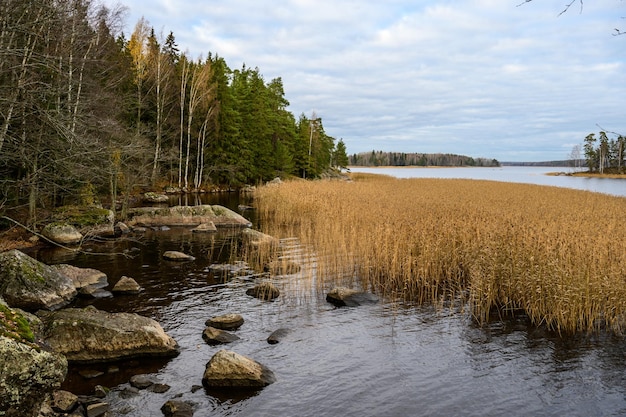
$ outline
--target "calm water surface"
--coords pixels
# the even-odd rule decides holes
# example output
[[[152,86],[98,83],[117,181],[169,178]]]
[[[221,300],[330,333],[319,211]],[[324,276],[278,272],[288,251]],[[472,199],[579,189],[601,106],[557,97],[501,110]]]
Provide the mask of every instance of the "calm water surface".
[[[621,196],[626,196],[626,179],[597,178],[587,177],[578,177],[562,175],[545,175],[557,172],[568,173],[573,171],[569,168],[559,167],[528,167],[506,166],[498,168],[479,168],[469,167],[449,168],[445,167],[439,168],[397,167],[350,167],[351,172],[375,173],[388,175],[400,178],[456,178],[486,180],[521,183],[525,183],[570,188],[603,193]]]
[[[302,262],[303,270],[297,274],[272,278],[283,294],[273,302],[263,302],[244,294],[256,281],[249,277],[224,280],[211,274],[208,267],[214,262],[226,262],[236,240],[228,231],[213,235],[193,234],[187,229],[173,229],[163,232],[149,231],[128,240],[95,245],[89,249],[95,252],[127,252],[135,255],[132,259],[117,255],[77,255],[64,252],[40,251],[39,258],[50,263],[62,262],[103,270],[113,285],[122,275],[132,276],[146,289],[140,294],[93,301],[77,301],[77,307],[92,303],[103,310],[135,312],[156,319],[181,346],[180,356],[167,360],[142,360],[116,364],[117,369],[104,364],[88,367],[106,372],[102,377],[87,380],[78,374],[79,368],[72,369],[65,387],[76,392],[90,392],[97,383],[114,388],[109,397],[114,414],[136,417],[161,416],[160,406],[173,397],[195,403],[195,416],[621,416],[626,415],[626,341],[622,338],[603,335],[565,338],[528,325],[524,320],[495,322],[483,328],[477,327],[465,313],[453,307],[437,311],[429,306],[416,306],[386,302],[355,308],[336,308],[325,301],[325,289],[318,289],[310,277],[315,261]],[[236,333],[242,339],[225,347],[263,363],[275,372],[277,382],[257,392],[243,394],[208,392],[200,386],[205,365],[220,348],[207,345],[201,337],[206,319],[230,312],[242,314],[246,321]],[[121,391],[135,373],[149,373],[172,388],[165,394],[144,391],[128,399],[119,398]],[[181,250],[198,258],[190,263],[173,263],[160,259],[165,250]],[[303,252],[296,238],[282,241],[284,251],[298,260]],[[292,330],[280,344],[268,345],[266,337],[279,327]],[[224,204],[236,207],[237,198]]]

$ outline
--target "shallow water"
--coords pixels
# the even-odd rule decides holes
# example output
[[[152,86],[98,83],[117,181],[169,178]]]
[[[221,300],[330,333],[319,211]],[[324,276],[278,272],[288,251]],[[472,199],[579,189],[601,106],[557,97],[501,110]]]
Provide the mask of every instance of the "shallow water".
[[[89,248],[95,252],[124,252],[135,257],[115,255],[77,255],[54,251],[40,251],[39,258],[50,263],[64,262],[105,271],[112,286],[122,275],[132,276],[145,289],[141,294],[90,301],[78,300],[76,306],[91,304],[104,310],[135,312],[156,319],[179,344],[182,353],[173,359],[139,360],[117,364],[73,368],[64,388],[79,393],[89,393],[97,383],[114,388],[109,397],[114,414],[134,417],[161,416],[160,406],[173,397],[194,403],[197,416],[502,416],[626,416],[626,340],[611,335],[562,337],[527,324],[524,320],[496,321],[480,329],[458,306],[436,310],[431,306],[417,306],[387,302],[353,308],[336,308],[325,301],[325,290],[314,285],[314,263],[303,263],[304,269],[297,274],[272,278],[282,295],[273,302],[260,301],[244,294],[257,281],[248,277],[224,280],[210,274],[208,267],[213,263],[227,261],[235,240],[231,233],[221,232],[216,235],[193,234],[187,229],[173,228],[169,231],[150,231],[127,240],[95,245]],[[243,394],[208,392],[200,386],[204,369],[213,354],[224,347],[262,362],[274,372],[278,381],[264,389]],[[236,333],[242,340],[215,348],[202,341],[204,322],[210,317],[227,313],[243,314],[245,323]],[[119,396],[132,374],[149,373],[172,388],[165,394],[144,391],[126,400]],[[188,264],[163,261],[160,254],[167,250],[181,250],[198,258]],[[265,339],[277,328],[290,328],[290,333],[277,345],[268,344]],[[88,368],[106,372],[102,377],[87,380],[77,373]],[[286,249],[297,257],[302,251],[296,239],[282,241]]]

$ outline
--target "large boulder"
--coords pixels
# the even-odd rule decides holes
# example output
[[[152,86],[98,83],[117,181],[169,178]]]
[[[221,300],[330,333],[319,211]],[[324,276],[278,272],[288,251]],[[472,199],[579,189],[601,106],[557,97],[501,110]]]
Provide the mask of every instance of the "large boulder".
[[[53,242],[63,245],[74,245],[80,243],[84,236],[72,225],[67,223],[60,222],[58,223],[51,223],[46,225],[43,229],[41,233],[44,237]]]
[[[203,385],[208,388],[225,388],[229,387],[244,388],[259,388],[264,387],[276,381],[273,372],[263,365],[247,357],[228,350],[219,350],[211,359],[207,364],[205,370],[202,380]]]
[[[31,343],[23,343],[10,337],[0,336],[0,394],[0,415],[6,416],[25,417],[36,416],[47,394],[59,388],[67,373],[68,362],[63,355],[46,351]]]
[[[29,311],[41,309],[52,310],[60,308],[66,305],[76,296],[77,292],[71,279],[54,268],[40,262],[17,250],[0,253],[0,296],[12,307],[19,308]]]
[[[105,362],[137,357],[154,356],[174,356],[178,354],[178,345],[176,341],[166,334],[160,325],[152,319],[131,313],[110,313],[102,311],[91,306],[83,309],[70,308],[53,312],[41,312],[40,316],[44,325],[44,342],[54,351],[65,355],[70,362],[86,363]]]
[[[198,206],[178,206],[166,208],[149,207],[145,207],[130,209],[128,215],[129,219],[128,224],[131,226],[158,227],[163,226],[197,226],[201,224],[211,222],[218,227],[222,226],[237,227],[250,227],[251,224],[249,220],[237,213],[225,207],[217,205],[202,205]]]
[[[343,287],[338,287],[331,290],[326,296],[326,300],[336,306],[341,307],[345,306],[352,307],[368,304],[375,304],[380,300],[376,295],[369,293],[347,288]]]

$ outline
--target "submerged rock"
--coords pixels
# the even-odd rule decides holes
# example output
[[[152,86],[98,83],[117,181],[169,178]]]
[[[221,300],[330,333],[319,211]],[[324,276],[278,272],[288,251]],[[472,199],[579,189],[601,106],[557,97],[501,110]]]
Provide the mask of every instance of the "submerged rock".
[[[17,250],[0,253],[0,296],[12,307],[19,308],[29,311],[41,309],[52,310],[61,308],[73,300],[77,292],[71,279],[54,268],[44,264]]]
[[[186,402],[178,400],[169,400],[161,407],[161,411],[165,417],[192,417],[194,413],[192,405]]]
[[[162,254],[164,259],[172,261],[192,261],[196,258],[192,256],[181,252],[175,251],[167,251]]]
[[[274,237],[253,229],[246,229],[242,231],[242,235],[243,243],[252,247],[257,248],[266,248],[271,249],[277,247],[279,243],[278,239]]]
[[[375,304],[380,300],[376,295],[352,289],[341,287],[336,287],[327,294],[326,299],[329,302],[339,307],[345,306],[352,307],[367,304]]]
[[[230,313],[232,314],[227,314],[213,317],[209,319],[204,324],[209,327],[213,327],[217,329],[226,330],[237,330],[244,322],[242,315]]]
[[[270,344],[278,344],[290,331],[289,329],[285,328],[280,328],[269,334],[271,335],[267,338],[267,342]]]
[[[215,345],[231,343],[240,339],[239,337],[235,335],[224,330],[219,329],[212,327],[207,327],[204,331],[202,335],[203,339],[210,345]]]
[[[155,321],[149,318],[130,313],[110,313],[98,310],[92,306],[82,309],[71,308],[48,313],[40,313],[44,326],[44,342],[53,350],[66,356],[69,361],[82,363],[105,362],[137,357],[154,356],[174,356],[178,354],[178,345],[175,340],[165,333],[161,326]]]
[[[265,282],[252,287],[254,288],[249,288],[246,292],[246,294],[262,300],[272,300],[280,296],[280,290],[273,284],[269,282]]]
[[[11,416],[21,416],[25,417],[36,416],[47,394],[59,388],[67,373],[67,359],[62,355],[46,351],[31,344],[26,344],[5,336],[0,336],[0,387],[0,410]]]
[[[224,388],[228,387],[245,388],[257,388],[264,387],[276,381],[273,372],[263,365],[247,357],[228,350],[220,350],[211,359],[207,364],[202,380],[203,385],[208,388]]]

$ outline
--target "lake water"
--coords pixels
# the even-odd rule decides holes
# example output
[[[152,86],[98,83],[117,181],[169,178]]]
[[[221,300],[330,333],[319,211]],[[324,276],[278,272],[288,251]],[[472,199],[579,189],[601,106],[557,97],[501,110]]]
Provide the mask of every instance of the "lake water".
[[[573,169],[561,167],[530,167],[507,166],[496,168],[485,168],[465,167],[451,168],[443,167],[431,168],[409,167],[350,167],[351,172],[375,173],[393,176],[399,178],[457,178],[499,181],[506,182],[523,183],[570,188],[621,196],[626,196],[626,179],[620,179],[558,175],[546,175],[554,172],[571,173]]]
[[[37,256],[49,264],[62,262],[103,270],[113,285],[123,274],[135,278],[145,290],[140,294],[92,301],[78,300],[76,306],[92,304],[103,310],[136,312],[156,319],[179,344],[182,353],[173,359],[139,360],[115,364],[72,368],[64,388],[87,394],[97,383],[113,388],[108,398],[115,416],[144,417],[162,415],[160,407],[172,397],[195,404],[195,416],[619,416],[626,416],[626,341],[622,337],[603,335],[564,337],[533,326],[522,319],[494,322],[479,328],[466,313],[455,308],[443,308],[388,302],[353,308],[336,308],[325,301],[325,291],[312,284],[309,271],[315,268],[314,258],[301,259],[304,252],[296,237],[280,242],[285,252],[301,263],[303,272],[271,278],[281,290],[281,296],[273,302],[263,302],[244,294],[256,281],[248,276],[225,280],[211,274],[209,265],[227,261],[237,241],[233,234],[222,230],[216,235],[195,234],[181,227],[166,231],[148,231],[123,240],[87,246],[88,251],[111,253],[97,256],[42,249]],[[269,367],[276,374],[277,382],[254,393],[212,393],[200,387],[204,368],[214,353],[225,348],[250,357]],[[242,313],[246,323],[236,332],[241,340],[221,347],[208,346],[201,337],[207,318],[226,313]],[[172,388],[164,394],[143,391],[127,399],[121,397],[131,375],[145,372]],[[186,263],[165,262],[160,255],[167,250],[178,250],[195,255],[196,261]],[[292,330],[282,342],[272,346],[265,341],[269,334],[280,327]],[[87,369],[102,370],[103,376],[86,380],[78,372]],[[229,194],[223,203],[235,209],[240,199]],[[113,254],[127,251],[135,256],[130,258]],[[514,169],[502,168],[494,173],[510,173]],[[472,172],[489,172],[473,168]]]

